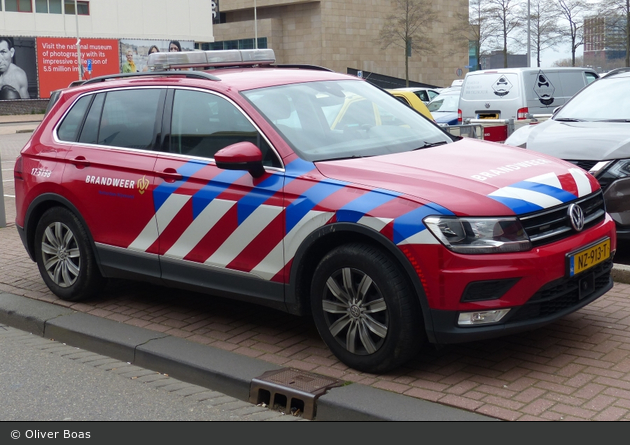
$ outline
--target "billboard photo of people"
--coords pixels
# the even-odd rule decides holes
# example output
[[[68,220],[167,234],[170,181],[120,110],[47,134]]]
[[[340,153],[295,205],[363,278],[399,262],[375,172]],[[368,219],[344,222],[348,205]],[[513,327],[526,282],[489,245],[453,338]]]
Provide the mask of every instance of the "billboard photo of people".
[[[149,54],[153,52],[184,51],[190,51],[194,50],[194,41],[161,40],[120,39],[120,53],[121,57],[120,64],[120,72],[124,73],[145,72],[149,70],[147,63]]]
[[[4,36],[0,36],[0,100],[11,100],[37,98],[38,94],[36,69],[35,42],[35,38],[28,38]]]

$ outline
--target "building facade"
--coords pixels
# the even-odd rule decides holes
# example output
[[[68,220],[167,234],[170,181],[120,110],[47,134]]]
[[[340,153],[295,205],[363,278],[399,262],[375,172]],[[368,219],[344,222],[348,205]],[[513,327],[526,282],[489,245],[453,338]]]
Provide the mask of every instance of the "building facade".
[[[607,71],[616,68],[625,66],[625,58],[626,54],[625,45],[625,19],[620,16],[615,16],[611,15],[605,16],[599,16],[587,17],[584,21],[584,65],[593,67],[600,71]]]
[[[323,66],[342,73],[361,71],[375,73],[405,79],[405,49],[393,45],[383,51],[378,40],[379,32],[386,22],[386,18],[393,13],[393,2],[389,0],[218,0],[220,23],[214,25],[215,47],[233,47],[239,44],[247,44],[257,38],[275,51],[280,63],[305,63]],[[431,3],[439,19],[421,33],[431,37],[435,45],[432,54],[412,54],[409,60],[409,81],[442,87],[450,85],[454,79],[464,77],[468,63],[468,40],[457,42],[448,37],[449,30],[459,25],[456,12],[468,10],[468,0],[443,0]]]

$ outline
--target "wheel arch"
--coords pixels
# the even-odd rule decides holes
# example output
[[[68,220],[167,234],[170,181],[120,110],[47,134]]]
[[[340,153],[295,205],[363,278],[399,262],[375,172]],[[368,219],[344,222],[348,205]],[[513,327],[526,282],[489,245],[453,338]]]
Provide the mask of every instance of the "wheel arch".
[[[78,218],[87,234],[94,253],[99,270],[102,273],[100,262],[93,238],[88,226],[78,209],[66,198],[60,195],[53,193],[45,193],[35,198],[30,204],[25,216],[24,225],[24,229],[27,251],[31,259],[35,262],[35,234],[38,223],[44,213],[51,208],[58,206],[64,207],[71,212]]]
[[[413,266],[401,250],[390,240],[380,233],[368,227],[350,223],[334,223],[319,228],[310,234],[302,243],[294,256],[290,270],[289,285],[287,292],[287,308],[289,312],[298,315],[310,315],[310,291],[313,273],[322,258],[332,249],[343,244],[361,242],[381,248],[391,255],[396,262],[403,270],[418,300],[428,337],[432,339],[431,333],[433,329],[427,298],[422,284]]]

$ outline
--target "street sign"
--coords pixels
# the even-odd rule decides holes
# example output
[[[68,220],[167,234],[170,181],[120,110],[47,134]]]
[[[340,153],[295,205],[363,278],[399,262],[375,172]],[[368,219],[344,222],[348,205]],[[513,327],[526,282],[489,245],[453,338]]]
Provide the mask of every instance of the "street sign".
[[[92,59],[88,59],[87,62],[87,69],[88,73],[90,73],[91,75],[92,69]]]
[[[363,73],[360,69],[358,72],[357,70],[357,77],[361,78],[363,77]]]

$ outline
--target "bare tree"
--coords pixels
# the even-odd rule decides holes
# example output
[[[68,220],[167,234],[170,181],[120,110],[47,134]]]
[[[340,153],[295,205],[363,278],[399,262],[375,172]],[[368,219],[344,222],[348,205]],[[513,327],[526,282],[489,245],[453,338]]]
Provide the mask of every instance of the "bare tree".
[[[379,33],[378,40],[383,50],[392,45],[401,48],[405,51],[405,73],[406,85],[409,86],[409,57],[414,53],[432,53],[434,46],[433,41],[429,36],[433,24],[440,21],[429,0],[393,0],[393,13],[387,17],[384,25]]]
[[[476,69],[481,69],[481,55],[489,52],[487,46],[489,39],[497,33],[488,18],[485,10],[487,5],[487,0],[469,0],[469,11],[455,11],[454,15],[456,19],[456,23],[454,27],[450,29],[448,33],[452,40],[458,43],[468,41],[473,42],[477,64]]]
[[[554,62],[552,66],[561,67],[568,67],[575,66],[579,66],[583,65],[583,57],[579,57],[571,58],[561,59]]]
[[[609,26],[618,32],[616,33],[607,33],[606,40],[607,47],[615,47],[625,51],[625,66],[630,66],[630,0],[607,0],[600,3],[599,15],[606,17]]]
[[[531,45],[533,51],[536,55],[537,66],[540,67],[541,63],[541,52],[547,49],[552,48],[562,41],[562,36],[558,21],[560,17],[560,12],[555,4],[551,3],[547,0],[531,0],[529,17],[530,21]],[[523,21],[527,21],[527,9],[523,8]]]
[[[583,14],[588,8],[587,3],[583,0],[556,0],[562,18],[568,22],[568,26],[561,31],[563,37],[569,37],[571,41],[572,66],[576,66],[576,58],[575,54],[578,47],[584,44]]]
[[[508,68],[508,41],[512,36],[523,24],[521,19],[522,15],[520,12],[521,6],[519,0],[486,0],[487,4],[485,11],[488,15],[488,19],[496,34],[494,36],[503,54],[504,63],[504,67]]]

